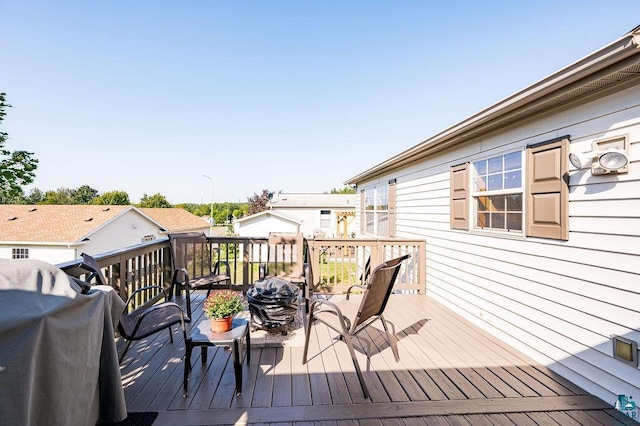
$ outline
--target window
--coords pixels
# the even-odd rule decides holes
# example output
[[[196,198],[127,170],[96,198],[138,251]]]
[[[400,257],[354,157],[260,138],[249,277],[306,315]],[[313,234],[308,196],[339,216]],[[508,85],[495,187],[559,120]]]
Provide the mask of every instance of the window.
[[[321,210],[320,213],[320,228],[330,228],[331,226],[331,211],[329,210]]]
[[[28,259],[29,257],[29,249],[27,248],[13,248],[12,251],[12,258],[15,259]]]
[[[378,236],[388,236],[389,232],[389,192],[387,184],[379,186],[367,188],[364,192],[365,199],[364,203],[365,219],[365,233]]]
[[[388,194],[388,185],[376,187],[376,223],[377,221],[376,234],[378,236],[388,236],[388,211],[389,207]]]
[[[520,232],[529,237],[569,240],[568,200],[569,196],[567,172],[568,168],[569,136],[563,136],[558,138],[528,145],[523,153],[515,152],[473,162],[456,165],[450,168],[450,229],[469,230],[473,220],[473,227],[480,229],[491,229]]]
[[[475,218],[474,227],[482,229],[496,229],[510,231],[523,231],[523,183],[522,152],[515,152],[479,161],[473,163],[473,196]]]

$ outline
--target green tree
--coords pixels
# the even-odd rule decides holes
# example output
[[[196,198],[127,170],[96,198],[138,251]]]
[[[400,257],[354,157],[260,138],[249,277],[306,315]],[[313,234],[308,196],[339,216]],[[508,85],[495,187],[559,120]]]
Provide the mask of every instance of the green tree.
[[[211,205],[209,204],[202,204],[197,207],[192,213],[196,215],[201,217],[210,215],[211,211]],[[214,210],[215,208],[215,203],[214,205]]]
[[[196,215],[201,216],[200,214],[196,213],[200,207],[201,205],[193,203],[181,203],[183,204],[179,204],[172,206],[176,208],[181,208],[188,211],[193,214]]]
[[[335,188],[331,189],[330,194],[355,194],[356,192],[355,188],[349,187],[345,187],[341,189],[337,189]]]
[[[70,205],[77,205],[90,204],[93,199],[97,197],[98,191],[87,185],[74,189],[62,187],[54,191],[48,191],[45,193],[41,202],[43,204]]]
[[[24,197],[23,197],[25,204],[38,204],[43,202],[45,198],[45,195],[40,189],[36,188],[32,188],[28,194]]]
[[[35,171],[37,168],[38,160],[32,157],[33,153],[25,151],[10,151],[4,147],[9,135],[5,132],[0,131],[0,199],[12,199],[23,194],[22,187],[32,183],[35,176]],[[11,107],[6,101],[6,93],[0,93],[0,126],[6,114],[5,109]]]
[[[87,185],[83,185],[78,188],[72,191],[73,200],[73,204],[90,204],[92,200],[98,196],[98,190],[94,189]]]
[[[91,204],[104,205],[130,205],[130,203],[128,192],[115,190],[106,192],[98,196],[92,200]]]
[[[27,195],[23,193],[17,196],[13,197],[6,198],[0,197],[0,204],[20,204],[24,205],[29,204],[40,204],[44,201],[45,197],[43,192],[37,188],[32,188]]]
[[[27,204],[23,193],[13,196],[0,196],[0,204]]]
[[[159,193],[149,196],[145,193],[141,199],[139,204],[136,206],[146,208],[171,208],[172,206],[168,201],[165,196]]]
[[[261,194],[254,193],[253,197],[248,198],[248,214],[250,215],[258,213],[262,211],[266,210],[266,205],[273,195],[273,191],[269,191],[268,189],[263,189]]]
[[[73,190],[65,187],[61,187],[54,191],[46,191],[44,195],[44,199],[41,204],[60,205],[64,205],[75,204],[74,201]]]
[[[233,210],[232,214],[233,218],[237,219],[242,217],[246,215],[248,215],[248,205],[246,204],[242,204],[244,205],[240,205],[240,207]]]

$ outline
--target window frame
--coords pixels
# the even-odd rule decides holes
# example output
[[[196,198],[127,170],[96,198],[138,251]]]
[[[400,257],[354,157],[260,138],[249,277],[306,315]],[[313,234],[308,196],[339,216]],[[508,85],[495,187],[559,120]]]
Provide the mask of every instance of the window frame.
[[[331,210],[321,209],[319,215],[319,228],[324,229],[331,229],[332,225],[332,212]],[[323,226],[324,221],[328,221],[328,226]]]
[[[364,194],[363,208],[364,234],[379,237],[388,237],[390,228],[389,206],[390,202],[389,198],[390,194],[389,188],[389,184],[386,183],[367,187],[363,190]]]
[[[29,259],[29,248],[23,248],[12,248],[12,259]]]
[[[471,202],[469,207],[471,211],[472,222],[469,227],[475,231],[493,233],[495,232],[513,235],[520,235],[524,236],[526,205],[525,207],[526,195],[526,189],[525,185],[526,173],[526,151],[523,149],[517,149],[486,156],[470,161],[469,186],[470,190],[469,195]],[[501,210],[505,216],[503,220],[504,227],[479,226],[479,213],[478,205],[480,197],[504,197],[505,203],[505,207]],[[520,223],[519,228],[508,229],[509,221],[507,215],[510,213],[506,206],[509,195],[520,195]],[[481,176],[488,177],[500,174],[502,182],[501,189],[487,189],[483,191],[478,191],[476,183],[476,177]],[[519,179],[520,187],[504,188],[504,181],[509,173],[515,171],[520,170]],[[519,168],[513,169],[508,169],[505,167],[508,156],[519,153]],[[498,158],[502,158],[502,165],[500,171],[491,173],[489,165],[490,161]],[[486,162],[486,170],[484,174],[479,175],[477,171],[477,163]],[[493,216],[490,209],[486,211],[489,217]],[[491,184],[487,179],[486,187]]]

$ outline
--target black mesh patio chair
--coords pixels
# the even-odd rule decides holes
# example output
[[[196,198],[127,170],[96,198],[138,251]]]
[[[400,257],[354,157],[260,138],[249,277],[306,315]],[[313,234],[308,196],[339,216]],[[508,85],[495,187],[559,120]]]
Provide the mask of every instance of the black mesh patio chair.
[[[389,344],[394,354],[396,361],[399,361],[396,340],[391,338],[383,313],[403,261],[408,259],[411,255],[404,255],[381,264],[374,269],[368,279],[366,285],[353,285],[347,291],[346,298],[335,302],[323,299],[314,299],[310,306],[306,331],[303,358],[303,365],[307,362],[308,349],[312,325],[317,321],[321,322],[340,334],[340,338],[347,344],[365,398],[369,398],[369,392],[367,388],[355,354],[352,338],[370,325],[377,319],[381,321]],[[359,304],[349,298],[353,288],[365,289]]]
[[[210,245],[205,234],[201,232],[189,232],[168,235],[170,243],[172,267],[174,271],[172,279],[172,287],[171,294],[181,295],[182,288],[186,293],[187,317],[192,319],[191,302],[191,291],[207,289],[207,297],[213,289],[231,289],[231,270],[228,262],[221,260],[213,262],[213,258]],[[193,277],[189,276],[190,271]]]
[[[125,348],[118,361],[121,362],[133,341],[137,341],[168,328],[170,340],[173,344],[173,334],[171,326],[179,324],[182,329],[185,343],[187,338],[185,325],[186,319],[182,309],[176,303],[167,301],[152,305],[144,304],[138,307],[133,306],[138,294],[144,292],[162,294],[166,300],[169,296],[162,286],[152,285],[135,290],[128,298],[117,328],[120,335],[126,342]],[[80,267],[90,272],[87,281],[95,280],[102,285],[109,285],[96,259],[82,252],[83,261]]]

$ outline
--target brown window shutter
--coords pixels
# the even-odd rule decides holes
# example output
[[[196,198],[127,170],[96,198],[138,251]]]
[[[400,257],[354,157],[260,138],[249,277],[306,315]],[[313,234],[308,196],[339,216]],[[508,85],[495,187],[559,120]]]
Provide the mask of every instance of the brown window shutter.
[[[529,146],[526,151],[527,176],[526,181],[526,225],[525,234],[529,237],[535,237],[568,240],[568,197],[569,193],[567,181],[569,141],[568,136]]]
[[[388,195],[388,237],[396,237],[396,179],[389,180]]]
[[[470,192],[469,188],[470,184],[469,173],[470,166],[468,162],[463,164],[451,167],[450,172],[450,225],[452,229],[456,229],[469,230],[469,206]]]
[[[365,191],[361,189],[360,194],[360,233],[364,235],[365,229],[366,218],[365,211]]]

